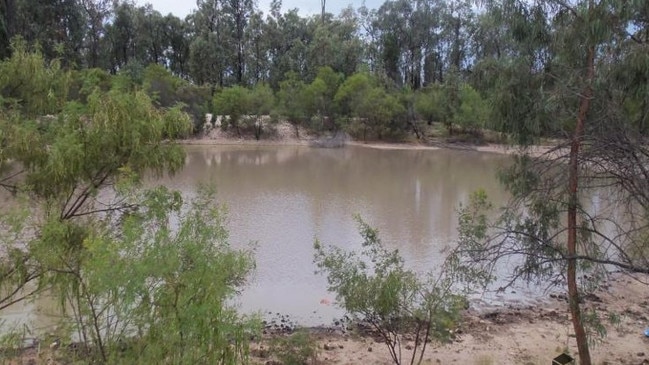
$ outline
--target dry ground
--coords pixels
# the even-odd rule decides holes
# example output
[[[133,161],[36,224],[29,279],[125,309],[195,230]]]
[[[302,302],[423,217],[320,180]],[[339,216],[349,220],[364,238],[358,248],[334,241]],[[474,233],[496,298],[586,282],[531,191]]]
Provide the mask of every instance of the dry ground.
[[[479,310],[471,309],[467,311],[465,320],[456,331],[456,339],[451,343],[432,347],[426,352],[424,364],[454,364],[483,365],[494,364],[549,365],[554,357],[567,349],[573,356],[577,354],[576,346],[565,296],[553,296],[535,306],[517,307],[509,306]],[[649,364],[649,339],[642,333],[649,323],[649,276],[614,274],[609,283],[588,298],[583,307],[596,310],[608,333],[604,338],[596,338],[591,350],[594,364]],[[342,365],[363,364],[391,364],[390,357],[385,345],[371,338],[350,334],[333,333],[327,334],[319,331],[314,334],[319,348],[318,364],[338,364]],[[258,364],[271,363],[270,358],[258,359]],[[409,359],[410,352],[404,349],[403,357]],[[615,323],[609,322],[610,317],[616,318]],[[255,344],[256,348],[267,344]]]

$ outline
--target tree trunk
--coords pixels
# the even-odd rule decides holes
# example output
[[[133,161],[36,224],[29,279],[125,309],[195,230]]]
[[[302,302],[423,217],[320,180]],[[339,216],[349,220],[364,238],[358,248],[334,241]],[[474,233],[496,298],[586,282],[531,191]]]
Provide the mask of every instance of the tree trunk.
[[[575,257],[577,253],[577,214],[578,184],[579,164],[578,159],[579,151],[584,133],[584,127],[593,94],[592,85],[594,77],[594,47],[588,47],[587,72],[585,86],[579,98],[579,110],[575,130],[572,139],[571,144],[569,168],[569,195],[568,220],[568,239],[567,246],[568,264],[567,271],[569,306],[579,354],[580,365],[591,365],[591,361],[586,333],[582,321],[579,303],[579,296],[576,279],[576,267],[577,263]]]

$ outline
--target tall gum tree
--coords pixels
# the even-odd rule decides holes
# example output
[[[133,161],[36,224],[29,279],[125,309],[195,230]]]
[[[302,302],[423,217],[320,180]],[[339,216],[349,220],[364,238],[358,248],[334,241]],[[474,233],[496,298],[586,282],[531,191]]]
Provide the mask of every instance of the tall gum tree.
[[[629,98],[635,100],[632,105],[642,105],[635,83],[619,82],[617,78],[633,72],[646,76],[648,59],[632,61],[632,55],[646,48],[646,39],[639,38],[636,18],[644,5],[640,2],[581,0],[546,0],[533,3],[507,0],[487,3],[487,10],[496,9],[503,18],[511,20],[504,40],[510,38],[509,54],[496,53],[501,61],[489,72],[498,72],[501,78],[495,82],[492,96],[493,114],[503,131],[510,133],[523,148],[514,165],[502,174],[505,185],[512,195],[512,201],[498,218],[488,222],[484,212],[490,208],[483,196],[479,195],[460,211],[461,235],[457,252],[469,263],[463,268],[477,279],[493,280],[493,273],[503,270],[494,264],[507,257],[516,263],[507,279],[499,283],[505,287],[520,278],[540,283],[566,283],[568,291],[568,301],[580,364],[592,364],[588,340],[594,325],[592,313],[584,314],[580,304],[591,280],[579,281],[579,272],[602,277],[611,266],[630,272],[648,273],[646,235],[647,229],[646,206],[641,203],[649,193],[638,177],[646,163],[646,135],[636,126],[628,108]],[[560,141],[548,152],[537,158],[525,147],[535,142],[551,130]],[[628,214],[624,220],[604,211],[622,207]],[[597,194],[601,208],[593,208],[587,199]],[[526,86],[520,83],[521,78],[529,81]]]

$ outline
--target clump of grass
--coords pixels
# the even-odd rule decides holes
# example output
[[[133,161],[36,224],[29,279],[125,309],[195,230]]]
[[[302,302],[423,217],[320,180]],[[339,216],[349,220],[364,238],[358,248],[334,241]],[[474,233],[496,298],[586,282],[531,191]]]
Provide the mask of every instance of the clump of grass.
[[[316,342],[307,330],[299,330],[289,336],[282,336],[273,338],[270,345],[270,353],[280,361],[283,365],[297,365],[316,364],[317,361],[318,349]]]

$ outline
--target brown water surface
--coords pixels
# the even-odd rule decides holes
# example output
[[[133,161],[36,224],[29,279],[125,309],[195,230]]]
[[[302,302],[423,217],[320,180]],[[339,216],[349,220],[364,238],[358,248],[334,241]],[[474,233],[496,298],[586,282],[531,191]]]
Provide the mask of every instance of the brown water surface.
[[[335,301],[334,296],[326,291],[325,277],[314,275],[313,242],[316,237],[326,244],[334,244],[346,248],[357,248],[361,242],[353,215],[358,214],[371,225],[379,229],[381,238],[390,248],[398,248],[410,266],[422,272],[435,268],[442,259],[441,250],[456,238],[457,209],[476,189],[484,189],[496,204],[503,203],[506,198],[496,178],[496,171],[510,159],[505,155],[453,150],[385,150],[351,146],[340,149],[317,149],[300,146],[187,146],[186,167],[173,177],[152,181],[148,184],[162,184],[191,195],[199,184],[215,184],[219,199],[229,207],[230,242],[237,247],[243,247],[250,242],[256,242],[257,272],[239,300],[242,310],[289,314],[302,323],[311,325],[326,324],[341,313],[332,305],[322,304]]]
[[[238,299],[239,308],[245,312],[281,313],[304,325],[330,324],[332,319],[343,314],[335,305],[335,297],[327,292],[325,277],[314,274],[313,253],[314,238],[349,249],[359,248],[361,239],[352,215],[358,214],[372,226],[378,228],[383,242],[390,248],[398,248],[409,266],[422,273],[435,269],[443,259],[442,249],[453,242],[457,234],[457,209],[476,189],[484,189],[495,204],[505,203],[506,196],[496,178],[496,171],[511,159],[506,155],[454,150],[421,150],[377,149],[354,146],[337,149],[317,149],[301,146],[187,146],[186,167],[174,176],[146,181],[148,187],[160,184],[182,191],[186,196],[194,195],[199,184],[215,184],[220,201],[228,206],[228,226],[231,244],[235,247],[247,248],[251,242],[255,243],[257,268],[249,284]],[[33,302],[23,302],[5,310],[0,318],[6,321],[0,332],[5,332],[24,323],[38,332],[49,330],[55,321],[50,315],[56,312],[52,299],[40,298]],[[7,197],[0,195],[0,203],[7,203]]]

